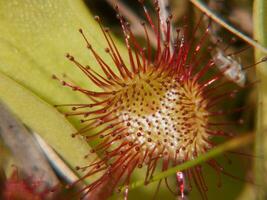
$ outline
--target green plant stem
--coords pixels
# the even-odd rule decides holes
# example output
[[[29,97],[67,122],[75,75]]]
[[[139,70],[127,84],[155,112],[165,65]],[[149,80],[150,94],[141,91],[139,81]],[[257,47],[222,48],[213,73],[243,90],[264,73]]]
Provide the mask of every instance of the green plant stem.
[[[266,54],[267,52],[267,48],[261,45],[262,44],[259,40],[254,40],[251,38],[242,33],[238,30],[236,29],[232,26],[227,23],[222,19],[218,16],[205,5],[206,4],[199,0],[190,0],[191,2],[192,3],[209,17],[214,21],[231,32],[235,35],[247,42],[249,44],[257,49],[262,52]],[[257,41],[259,41],[259,42],[260,43],[256,42]],[[265,0],[261,0],[263,1]]]
[[[267,174],[266,176],[267,168],[267,163],[265,159],[267,152],[267,135],[266,137],[267,131],[267,65],[266,63],[256,67],[257,76],[260,81],[257,88],[258,89],[257,120],[256,122],[257,126],[256,137],[255,150],[255,154],[258,155],[260,154],[264,156],[263,159],[255,160],[255,172],[254,170],[255,175],[256,183],[262,186],[254,189],[258,190],[255,192],[257,200],[263,200],[267,199],[267,189],[266,191],[267,183]],[[254,38],[266,47],[267,47],[267,0],[254,0],[253,16],[254,24]],[[256,49],[255,54],[255,59],[258,60],[267,55]]]
[[[205,154],[204,154],[193,160],[191,160],[180,165],[178,165],[163,172],[157,174],[153,176],[153,178],[148,182],[150,183],[158,181],[176,173],[177,171],[181,171],[192,167],[196,165],[209,160],[227,151],[229,151],[237,148],[243,146],[247,145],[253,141],[254,135],[252,134],[246,134],[246,135],[233,139],[223,144],[216,147],[210,151]],[[130,189],[132,189],[145,185],[144,180],[134,182],[130,185]],[[122,187],[123,191],[124,187]]]

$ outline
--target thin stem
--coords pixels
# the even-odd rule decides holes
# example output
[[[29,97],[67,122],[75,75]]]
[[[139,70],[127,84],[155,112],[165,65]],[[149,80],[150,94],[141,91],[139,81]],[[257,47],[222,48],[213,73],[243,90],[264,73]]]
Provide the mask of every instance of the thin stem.
[[[256,67],[256,71],[257,77],[261,81],[257,84],[258,100],[257,107],[256,126],[255,149],[255,154],[261,153],[263,156],[263,160],[255,160],[255,164],[254,175],[256,183],[263,187],[258,188],[254,191],[255,195],[255,199],[259,200],[263,200],[267,198],[267,193],[265,189],[267,184],[266,177],[265,175],[267,170],[266,164],[266,160],[267,148],[266,149],[267,139],[266,135],[267,131],[267,114],[266,116],[267,110],[267,65],[265,62],[262,66]],[[254,37],[261,43],[267,47],[267,27],[266,23],[267,17],[267,4],[266,0],[254,0],[253,10],[254,32]],[[265,55],[256,49],[255,50],[255,60],[258,60]]]
[[[193,4],[208,16],[217,23],[219,24],[231,32],[235,35],[242,39],[252,46],[256,48],[264,53],[267,53],[267,48],[266,48],[259,43],[254,40],[251,38],[242,33],[230,25],[228,24],[213,12],[201,1],[199,0],[190,0]]]

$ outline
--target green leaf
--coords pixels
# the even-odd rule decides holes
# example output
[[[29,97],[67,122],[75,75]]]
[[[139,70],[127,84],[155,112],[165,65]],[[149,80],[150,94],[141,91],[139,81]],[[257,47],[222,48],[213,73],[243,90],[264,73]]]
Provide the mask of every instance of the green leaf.
[[[93,46],[105,61],[112,65],[111,60],[104,50],[106,46],[105,41],[100,29],[82,1],[62,0],[55,1],[51,0],[43,1],[32,1],[2,0],[0,4],[0,71],[15,80],[20,84],[26,87],[45,100],[53,104],[60,104],[74,102],[88,102],[88,98],[67,89],[63,89],[57,82],[51,79],[52,74],[60,75],[65,74],[70,77],[71,81],[87,88],[95,90],[97,89],[88,78],[84,75],[65,58],[65,53],[71,53],[82,63],[92,66],[96,70],[101,71],[93,57],[86,48],[85,42],[78,31],[79,28],[82,28]]]
[[[79,117],[74,117],[67,120],[60,114],[52,106],[56,104],[79,103],[90,103],[90,99],[85,96],[64,87],[52,78],[53,73],[58,76],[67,75],[64,79],[73,83],[91,90],[97,90],[96,86],[71,63],[65,58],[65,54],[69,53],[75,56],[77,60],[84,64],[89,65],[97,71],[101,71],[93,56],[86,48],[86,43],[78,31],[79,27],[83,29],[91,44],[106,62],[113,67],[111,59],[104,51],[106,44],[100,28],[85,5],[82,0],[56,0],[37,1],[27,0],[23,1],[13,0],[2,0],[0,3],[0,58],[1,92],[0,97],[19,117],[22,121],[34,131],[41,135],[66,161],[73,168],[77,165],[88,165],[89,161],[82,158],[90,151],[90,147],[81,140],[71,138],[70,134],[77,131],[73,126],[80,128]],[[122,49],[120,43],[117,48]],[[65,111],[62,107],[61,111]]]
[[[90,150],[90,148],[87,143],[80,139],[75,139],[71,138],[71,134],[77,130],[67,121],[63,115],[58,112],[55,108],[48,104],[26,89],[9,78],[5,76],[0,73],[0,99],[4,101],[17,116],[26,124],[43,137],[62,157],[73,168],[78,165],[86,165],[89,161],[88,159],[84,159],[84,155]]]
[[[267,64],[265,63],[261,65],[256,67],[257,71],[257,75],[260,80],[258,84],[258,97],[257,120],[257,131],[255,149],[255,155],[263,155],[264,159],[256,159],[255,170],[255,176],[257,183],[262,187],[257,187],[256,198],[260,200],[267,198],[267,180],[265,175],[267,171],[267,164],[265,156],[267,155],[267,95]],[[263,46],[267,47],[267,4],[266,0],[255,0],[254,3],[253,13],[254,27],[254,34],[255,40],[259,41]],[[256,49],[255,59],[260,60],[263,56],[267,56]]]
[[[84,141],[71,138],[70,134],[77,131],[68,121],[51,106],[55,104],[76,103],[88,103],[89,99],[84,96],[69,89],[64,88],[56,81],[51,78],[53,74],[60,76],[65,73],[70,81],[93,90],[96,90],[95,86],[75,67],[65,59],[65,54],[68,52],[73,54],[78,60],[95,68],[97,72],[100,69],[87,49],[84,41],[78,31],[79,28],[83,28],[89,40],[105,60],[110,63],[110,60],[104,52],[105,45],[100,29],[88,10],[81,0],[36,1],[28,0],[24,1],[10,0],[2,0],[0,4],[0,60],[1,86],[0,97],[19,117],[22,121],[34,131],[41,135],[73,168],[77,165],[83,165],[89,163],[82,158],[89,152],[90,148]],[[74,118],[70,120],[76,127],[81,126],[77,122],[78,118]]]

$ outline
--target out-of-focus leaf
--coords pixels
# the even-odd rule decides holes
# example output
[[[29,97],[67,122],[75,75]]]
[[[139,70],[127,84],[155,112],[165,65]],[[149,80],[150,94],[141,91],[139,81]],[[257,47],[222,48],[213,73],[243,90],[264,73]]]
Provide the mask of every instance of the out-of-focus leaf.
[[[24,1],[10,0],[2,0],[0,4],[0,71],[35,93],[46,101],[53,104],[76,103],[88,102],[88,99],[83,96],[68,89],[64,89],[55,81],[51,78],[52,74],[61,75],[66,73],[70,80],[82,86],[95,90],[97,89],[89,80],[86,76],[81,73],[77,68],[64,57],[66,53],[72,53],[81,63],[92,66],[96,71],[101,70],[92,55],[86,48],[85,42],[78,31],[79,28],[82,28],[93,46],[105,61],[107,61],[112,67],[111,60],[104,50],[106,43],[99,27],[81,0],[61,0],[55,1],[51,0],[43,1],[36,1],[28,0]]]
[[[92,66],[98,71],[99,67],[87,49],[84,41],[78,31],[79,28],[83,28],[93,46],[107,62],[111,61],[104,50],[106,44],[101,33],[100,29],[88,10],[81,0],[56,0],[58,1],[48,0],[44,1],[40,0],[35,1],[29,0],[22,1],[16,0],[2,0],[0,6],[0,97],[18,116],[24,123],[40,135],[72,166],[88,164],[82,157],[91,149],[81,140],[71,138],[70,134],[77,131],[68,121],[51,106],[55,104],[74,103],[85,103],[89,101],[86,97],[68,89],[63,88],[59,83],[51,78],[53,74],[60,76],[64,74],[68,76],[70,81],[93,90],[97,89],[85,76],[64,57],[67,52],[72,54],[83,63]],[[78,123],[74,124],[79,127]]]
[[[84,155],[91,149],[83,140],[75,139],[71,138],[71,134],[77,130],[54,108],[23,87],[4,75],[0,74],[0,99],[4,101],[10,108],[22,121],[34,130],[44,138],[63,158],[73,168],[78,165],[86,165],[89,161],[84,159]]]

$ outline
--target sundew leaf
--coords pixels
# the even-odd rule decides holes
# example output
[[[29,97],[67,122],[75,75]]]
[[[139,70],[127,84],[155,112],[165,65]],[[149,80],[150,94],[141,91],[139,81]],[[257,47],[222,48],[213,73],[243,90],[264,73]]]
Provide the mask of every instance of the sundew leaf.
[[[258,190],[255,194],[256,194],[256,199],[260,200],[267,198],[266,186],[267,188],[267,180],[265,175],[267,171],[267,165],[265,157],[267,154],[267,94],[267,64],[263,64],[256,68],[258,78],[260,81],[258,85],[258,97],[257,120],[257,131],[255,149],[255,155],[263,155],[263,159],[257,159],[255,166],[255,177],[258,184],[262,186]],[[267,2],[264,0],[255,0],[254,3],[253,13],[254,29],[254,38],[266,47],[267,47]],[[258,60],[267,55],[260,52],[259,50],[255,49],[255,59]]]
[[[87,143],[80,139],[70,139],[72,133],[77,130],[54,108],[28,90],[21,86],[11,79],[4,75],[0,73],[0,99],[6,103],[10,108],[22,121],[25,124],[42,136],[62,157],[73,168],[78,165],[84,165],[88,163],[90,158],[88,159],[84,159],[84,155],[90,150],[90,148]]]

